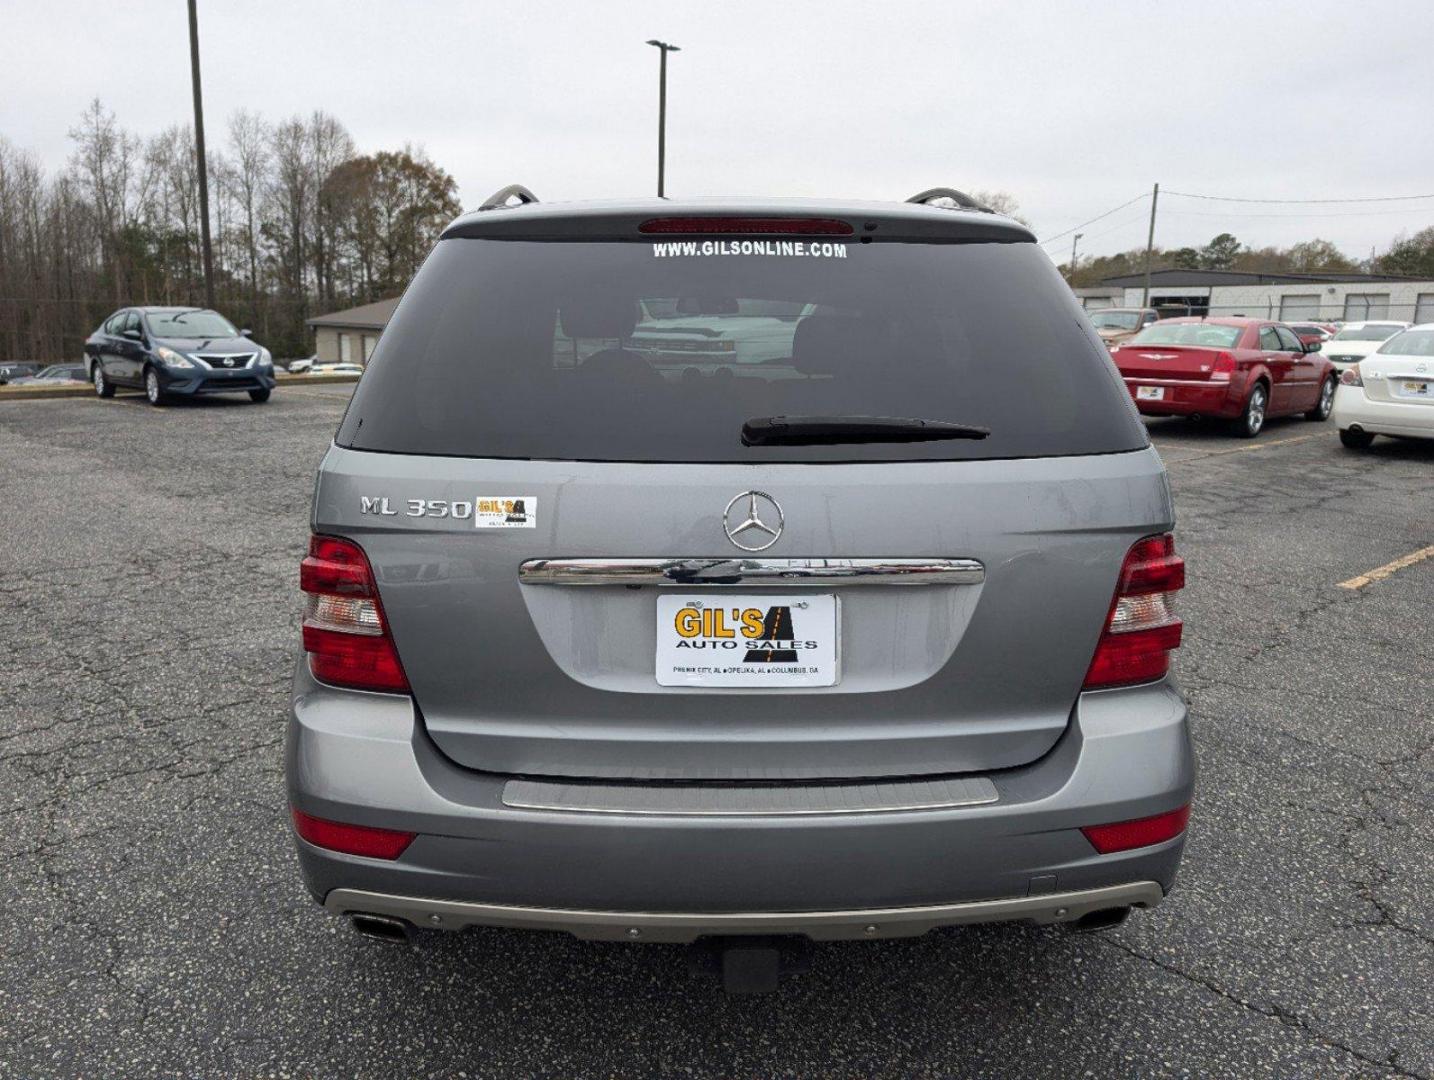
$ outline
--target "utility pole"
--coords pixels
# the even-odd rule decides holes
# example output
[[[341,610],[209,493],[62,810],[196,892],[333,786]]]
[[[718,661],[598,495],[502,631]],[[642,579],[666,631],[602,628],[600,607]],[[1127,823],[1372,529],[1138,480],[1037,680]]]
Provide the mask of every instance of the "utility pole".
[[[657,194],[659,198],[664,197],[665,191],[665,137],[666,115],[667,59],[669,52],[681,51],[679,47],[653,38],[645,43],[660,49],[658,147],[658,167]]]
[[[1142,303],[1142,307],[1149,307],[1150,299],[1151,265],[1159,188],[1159,184],[1155,183],[1153,188],[1144,272],[1144,285]]]
[[[211,241],[209,219],[207,167],[204,133],[196,0],[188,0],[189,29],[197,163],[199,189],[202,257],[204,280],[205,306],[212,309],[215,305]]]
[[[1074,275],[1076,271],[1077,259],[1077,245],[1079,240],[1083,237],[1083,233],[1077,233],[1073,236],[1072,247],[1072,254],[1068,279],[1068,283],[1074,288]]]

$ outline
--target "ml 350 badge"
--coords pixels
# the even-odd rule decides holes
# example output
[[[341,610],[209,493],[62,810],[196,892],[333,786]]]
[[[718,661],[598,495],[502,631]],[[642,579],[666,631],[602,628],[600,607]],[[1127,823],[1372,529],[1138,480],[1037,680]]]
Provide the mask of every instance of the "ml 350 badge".
[[[441,520],[466,521],[471,519],[476,528],[485,529],[537,528],[537,498],[530,496],[484,496],[471,501],[406,499],[396,509],[387,497],[360,497],[360,513],[389,517],[403,516]]]

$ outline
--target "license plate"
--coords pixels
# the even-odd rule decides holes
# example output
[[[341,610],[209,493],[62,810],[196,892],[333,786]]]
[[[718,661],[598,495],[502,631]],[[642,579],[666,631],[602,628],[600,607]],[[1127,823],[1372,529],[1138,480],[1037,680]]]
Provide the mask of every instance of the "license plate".
[[[1164,398],[1165,391],[1163,387],[1152,387],[1142,386],[1137,388],[1137,399],[1144,400],[1160,400]]]
[[[835,685],[838,678],[838,607],[835,595],[689,594],[660,594],[657,599],[656,680],[662,686],[720,687],[795,687]]]
[[[1404,381],[1402,388],[1405,394],[1419,395],[1423,396],[1429,394],[1429,383],[1422,381]]]

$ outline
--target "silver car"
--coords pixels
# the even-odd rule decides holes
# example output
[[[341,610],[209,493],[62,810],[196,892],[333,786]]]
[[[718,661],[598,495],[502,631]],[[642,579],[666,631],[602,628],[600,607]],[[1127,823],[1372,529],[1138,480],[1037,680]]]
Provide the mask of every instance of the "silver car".
[[[586,939],[698,943],[736,991],[770,988],[795,942],[911,936],[944,925],[1009,920],[1105,928],[1168,894],[1181,857],[1195,774],[1185,704],[1168,671],[1182,628],[1172,602],[1184,583],[1167,477],[1105,348],[1027,229],[945,192],[947,204],[718,200],[492,205],[450,225],[396,309],[319,471],[301,582],[307,605],[287,739],[287,783],[303,876],[315,900],[371,936],[407,941],[414,930],[493,926],[566,931]],[[788,356],[757,365],[663,363],[630,341],[644,310],[700,311],[724,341],[761,322],[740,312],[777,301],[799,311]]]

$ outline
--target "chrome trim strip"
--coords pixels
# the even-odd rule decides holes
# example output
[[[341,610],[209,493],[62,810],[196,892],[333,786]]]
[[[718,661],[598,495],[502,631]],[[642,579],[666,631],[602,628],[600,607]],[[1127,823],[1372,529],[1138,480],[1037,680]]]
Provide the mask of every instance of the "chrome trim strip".
[[[694,817],[757,817],[826,816],[935,810],[995,803],[999,798],[995,785],[987,777],[950,777],[925,780],[868,783],[698,786],[665,783],[660,785],[565,783],[519,779],[507,781],[501,797],[505,806],[520,809],[591,814]]]
[[[984,581],[984,565],[975,559],[894,558],[890,559],[779,559],[755,557],[671,558],[570,558],[526,560],[519,569],[519,582],[532,585],[619,585],[693,586],[762,585],[808,586],[925,585],[973,585]]]
[[[324,906],[332,912],[382,915],[404,919],[419,927],[450,930],[481,926],[563,931],[588,940],[687,942],[712,934],[800,934],[819,940],[868,939],[918,936],[939,926],[1026,919],[1041,923],[1071,922],[1095,911],[1124,906],[1155,907],[1165,895],[1157,882],[1142,881],[1086,890],[916,907],[792,912],[715,912],[711,913],[631,912],[540,908],[411,897],[351,889],[334,889],[325,896]]]

